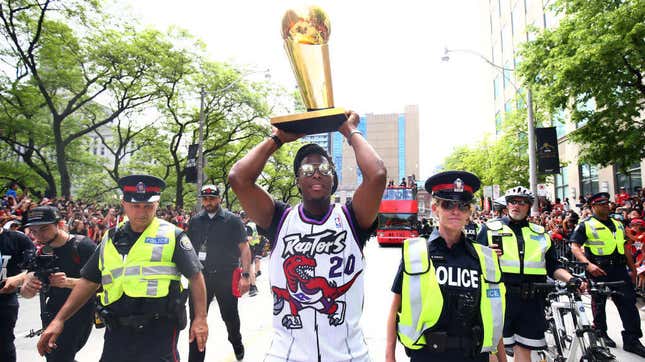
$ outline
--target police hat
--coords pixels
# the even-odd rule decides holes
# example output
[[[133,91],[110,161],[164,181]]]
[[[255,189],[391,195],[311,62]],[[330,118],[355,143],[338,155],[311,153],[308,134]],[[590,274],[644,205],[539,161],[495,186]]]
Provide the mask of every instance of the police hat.
[[[147,203],[159,201],[161,192],[165,188],[166,184],[163,180],[157,177],[148,175],[131,175],[120,178],[118,184],[123,193],[123,200],[132,203]]]
[[[446,171],[434,175],[427,179],[425,185],[425,189],[435,197],[443,199],[468,202],[473,200],[473,195],[480,187],[480,180],[474,174],[464,171]]]
[[[54,207],[50,206],[40,206],[28,211],[26,219],[22,227],[27,227],[37,225],[52,224],[56,223],[61,219],[61,215],[58,209]]]
[[[217,186],[216,185],[208,184],[209,185],[204,185],[200,190],[199,197],[203,197],[208,196],[216,197],[220,196],[220,192]]]
[[[591,196],[588,201],[591,205],[596,204],[607,204],[609,201],[610,196],[609,193],[605,192],[600,192]]]

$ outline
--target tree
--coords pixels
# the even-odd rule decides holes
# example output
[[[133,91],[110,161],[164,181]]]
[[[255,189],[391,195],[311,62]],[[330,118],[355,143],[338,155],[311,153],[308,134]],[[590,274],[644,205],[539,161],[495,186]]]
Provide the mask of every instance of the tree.
[[[472,145],[464,145],[456,147],[452,153],[445,158],[444,169],[455,170],[465,170],[475,174],[480,178],[482,185],[498,185],[503,190],[519,185],[527,186],[529,182],[528,177],[528,150],[526,108],[507,113],[506,112],[500,135],[496,140],[491,140],[487,134],[482,140]],[[545,180],[543,174],[538,180]]]
[[[545,113],[553,113],[567,109],[571,111],[571,122],[582,126],[568,136],[581,146],[580,157],[584,162],[606,166],[612,163],[627,166],[645,157],[645,84],[643,80],[643,68],[645,64],[645,0],[598,0],[594,1],[576,0],[558,0],[551,9],[561,17],[559,27],[542,31],[535,40],[526,42],[521,52],[523,58],[518,70],[535,92],[537,103]]]
[[[159,87],[173,79],[190,60],[184,52],[174,48],[173,43],[164,35],[152,29],[136,29],[126,22],[108,29],[104,25],[115,23],[105,17],[97,1],[67,1],[63,2],[18,0],[0,4],[1,33],[6,42],[0,49],[0,60],[14,68],[15,75],[2,74],[0,98],[4,112],[2,123],[15,123],[15,133],[0,137],[48,184],[47,191],[48,196],[58,195],[58,182],[62,196],[69,197],[71,192],[70,161],[76,154],[70,150],[72,144],[129,111],[140,108],[160,97]],[[48,156],[39,151],[44,148],[52,153]]]

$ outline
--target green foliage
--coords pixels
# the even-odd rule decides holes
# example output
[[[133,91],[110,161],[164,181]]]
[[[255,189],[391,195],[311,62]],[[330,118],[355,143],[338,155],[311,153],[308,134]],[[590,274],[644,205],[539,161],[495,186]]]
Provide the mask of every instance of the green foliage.
[[[571,111],[571,123],[584,125],[568,136],[581,146],[580,161],[605,166],[613,163],[627,165],[645,157],[645,122],[643,118],[645,103],[645,84],[643,80],[643,68],[645,64],[645,0],[598,0],[594,1],[576,0],[558,0],[551,9],[561,16],[559,27],[540,32],[536,39],[525,44],[521,52],[523,59],[518,70],[534,91],[537,103],[545,112],[554,113],[559,110],[567,109]]]
[[[479,177],[483,185],[500,185],[502,191],[517,185],[528,186],[529,182],[528,177],[529,173],[528,166],[527,114],[525,109],[520,109],[505,115],[500,135],[497,139],[493,140],[487,135],[480,141],[474,144],[458,146],[444,161],[444,170],[463,170],[473,173]]]

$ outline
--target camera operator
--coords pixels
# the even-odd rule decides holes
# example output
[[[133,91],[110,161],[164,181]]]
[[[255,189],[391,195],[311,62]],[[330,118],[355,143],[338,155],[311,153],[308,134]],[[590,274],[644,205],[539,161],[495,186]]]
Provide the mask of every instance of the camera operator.
[[[29,211],[25,225],[31,232],[36,241],[38,250],[35,256],[36,260],[29,262],[30,269],[40,269],[29,273],[25,284],[21,290],[21,295],[26,298],[32,298],[40,291],[41,321],[45,329],[63,305],[80,276],[81,269],[93,253],[96,247],[94,243],[86,236],[72,235],[62,229],[60,212],[56,208],[49,206],[41,206]],[[57,341],[58,347],[46,356],[48,362],[58,361],[73,362],[76,354],[85,344],[89,336],[93,324],[94,310],[94,299],[92,299],[80,309],[78,313],[65,324],[65,329]],[[48,263],[42,262],[43,256],[48,256]]]
[[[17,290],[23,282],[25,275],[20,266],[23,262],[24,252],[34,251],[34,246],[30,239],[22,233],[17,231],[7,230],[0,228],[0,341],[0,361],[12,362],[16,362],[16,352],[14,342],[14,329],[17,319],[19,306],[17,295]]]

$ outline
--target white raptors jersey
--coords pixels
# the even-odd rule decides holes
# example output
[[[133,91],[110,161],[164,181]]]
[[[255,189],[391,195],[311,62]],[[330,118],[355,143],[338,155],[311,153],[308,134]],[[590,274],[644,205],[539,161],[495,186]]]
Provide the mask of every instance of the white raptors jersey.
[[[346,207],[334,203],[321,221],[307,219],[300,205],[285,211],[276,232],[276,238],[270,259],[270,282],[274,298],[273,321],[275,335],[265,361],[369,361],[368,351],[359,323],[362,311],[364,293],[363,276],[363,254],[358,244],[356,230]]]

